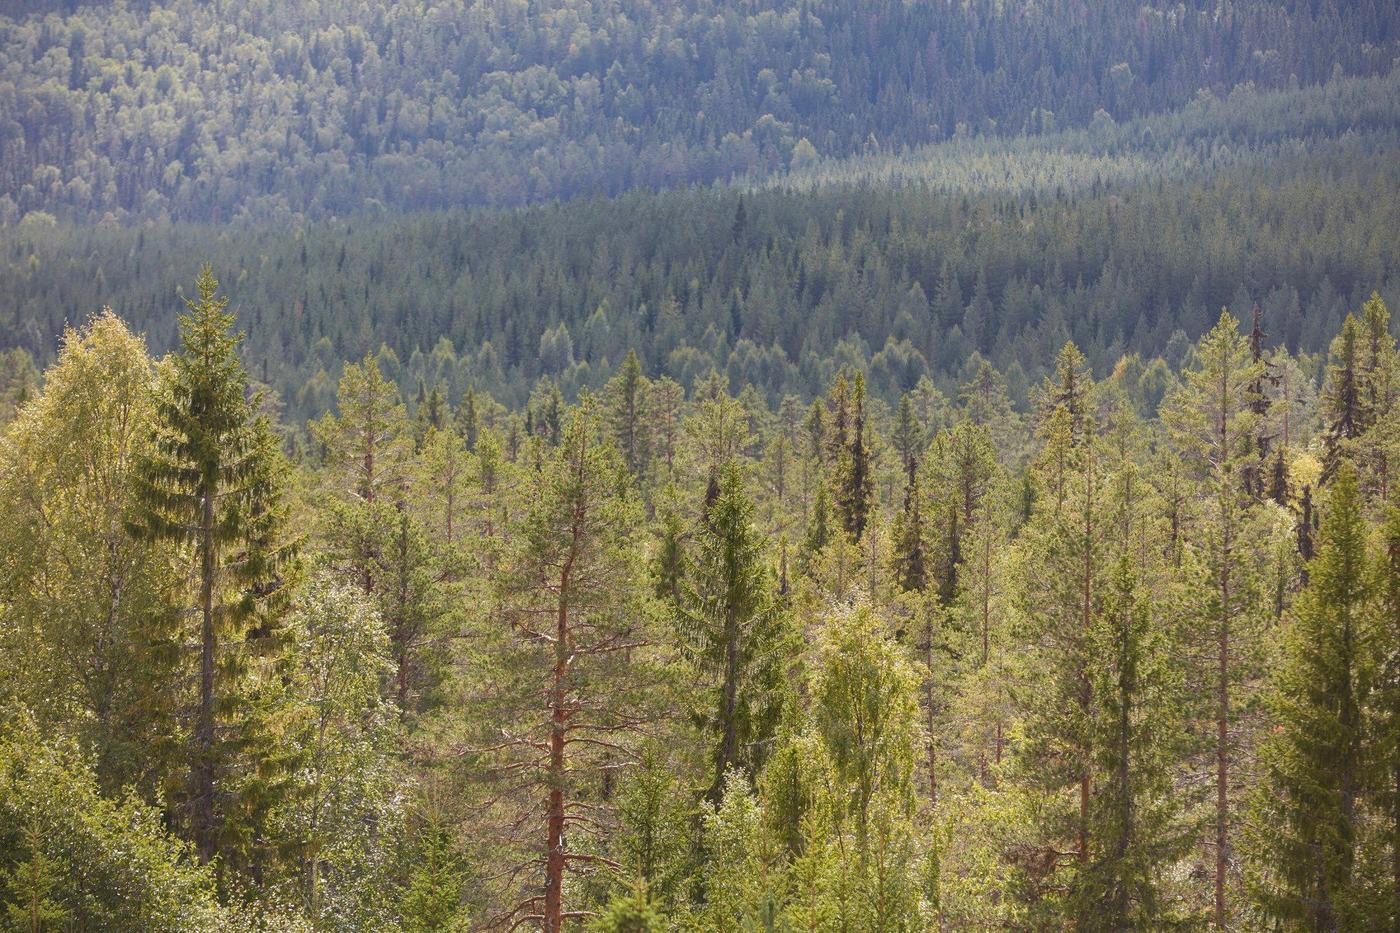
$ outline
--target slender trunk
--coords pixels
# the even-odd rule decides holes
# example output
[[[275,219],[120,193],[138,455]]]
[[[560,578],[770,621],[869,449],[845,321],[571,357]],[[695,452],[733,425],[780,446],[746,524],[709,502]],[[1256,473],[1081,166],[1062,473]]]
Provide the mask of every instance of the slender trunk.
[[[215,630],[213,596],[215,571],[214,494],[207,487],[202,494],[201,555],[201,653],[199,694],[194,737],[196,746],[194,759],[191,764],[190,783],[192,832],[201,864],[209,862],[215,854],[215,826],[213,752],[215,727],[214,718],[214,687],[217,635]]]
[[[566,686],[569,658],[569,626],[568,601],[570,566],[567,562],[561,574],[555,646],[555,659],[550,697],[551,725],[549,745],[547,829],[547,847],[543,933],[562,933],[562,884],[566,861],[564,849],[565,810],[564,785],[566,774],[565,754],[568,712],[566,706]]]
[[[982,563],[981,570],[982,574],[980,599],[981,647],[980,669],[985,674],[990,659],[990,629],[991,561],[992,539],[988,529],[984,527],[981,531],[983,544],[981,558]],[[985,786],[988,782],[985,742],[986,731],[979,729],[980,737],[978,755],[979,779]]]
[[[1125,617],[1120,633],[1120,706],[1117,727],[1117,766],[1119,835],[1115,845],[1116,862],[1125,868],[1135,832],[1133,802],[1131,784],[1131,732],[1132,700],[1136,690],[1135,675],[1129,644],[1131,619]],[[1120,875],[1112,892],[1113,921],[1126,925],[1128,918],[1128,891],[1125,877]]]
[[[1218,635],[1217,712],[1216,864],[1215,868],[1214,923],[1217,928],[1225,929],[1228,922],[1228,910],[1226,898],[1226,877],[1229,861],[1228,791],[1229,785],[1229,762],[1228,731],[1230,712],[1229,677],[1231,604],[1231,565],[1232,535],[1231,518],[1227,515],[1225,519],[1220,582],[1221,594],[1221,616]]]
[[[408,521],[402,500],[398,505],[399,532],[397,544],[398,582],[396,597],[396,613],[397,617],[396,634],[397,647],[396,698],[401,718],[407,718],[408,707],[410,671],[413,634],[410,630],[410,621],[408,617],[409,589]]]
[[[931,612],[928,616],[926,646],[926,666],[929,673],[926,679],[927,760],[929,781],[930,805],[937,805],[938,784],[936,764],[937,760],[936,729],[934,665],[934,617]]]
[[[446,492],[445,509],[446,513],[445,520],[445,534],[446,544],[450,546],[453,542],[454,532],[455,496],[456,472],[455,467],[449,473],[449,478]]]
[[[1083,637],[1087,640],[1092,623],[1093,575],[1093,554],[1094,465],[1091,459],[1086,471],[1086,491],[1084,519],[1083,561],[1081,587],[1081,625]],[[1081,863],[1087,863],[1089,858],[1089,814],[1091,790],[1091,779],[1086,747],[1084,758],[1080,765],[1078,836],[1078,858]],[[1079,670],[1081,711],[1087,720],[1092,702],[1092,688],[1086,668]]]
[[[722,795],[726,772],[737,762],[737,726],[735,718],[737,708],[738,650],[738,634],[732,606],[726,608],[725,647],[725,670],[722,688],[722,732],[719,758],[713,794],[716,803]]]
[[[1230,708],[1229,675],[1232,610],[1232,578],[1234,506],[1229,501],[1234,492],[1229,463],[1232,452],[1230,433],[1231,389],[1228,368],[1222,368],[1215,417],[1215,441],[1220,470],[1218,495],[1220,499],[1221,543],[1219,579],[1220,591],[1220,614],[1217,651],[1217,722],[1216,853],[1213,924],[1219,929],[1227,928],[1229,917],[1226,895],[1226,877],[1229,866],[1229,728]]]

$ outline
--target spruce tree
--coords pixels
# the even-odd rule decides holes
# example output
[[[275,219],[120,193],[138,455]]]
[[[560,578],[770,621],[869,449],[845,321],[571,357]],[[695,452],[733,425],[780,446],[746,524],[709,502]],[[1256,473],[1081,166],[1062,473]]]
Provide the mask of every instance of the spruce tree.
[[[640,479],[649,461],[649,446],[646,428],[647,396],[650,382],[643,375],[639,358],[634,350],[630,350],[617,373],[607,385],[605,393],[608,403],[608,423],[615,443],[631,473]]]
[[[868,523],[874,491],[874,465],[867,422],[865,381],[863,373],[857,372],[848,397],[840,385],[836,388],[837,412],[833,420],[836,427],[833,436],[837,447],[833,470],[836,505],[846,532],[853,542],[860,540]]]
[[[395,385],[385,378],[373,356],[347,366],[337,391],[337,413],[328,413],[313,427],[325,447],[325,458],[336,476],[328,506],[327,548],[338,571],[373,599],[388,628],[395,660],[393,693],[404,715],[420,710],[433,679],[432,665],[424,652],[448,612],[443,584],[454,569],[445,543],[435,542],[410,506],[414,491],[410,484],[415,479],[440,493],[448,513],[441,519],[445,533],[456,533],[453,516],[455,491],[462,481],[460,454],[450,433],[429,427],[416,463],[409,437],[409,423]]]
[[[456,432],[461,436],[469,451],[475,450],[478,433],[481,427],[479,419],[478,400],[474,387],[468,386],[457,409],[455,420]]]
[[[936,436],[928,453],[929,490],[935,509],[931,522],[932,575],[942,605],[949,605],[957,591],[959,570],[964,558],[965,537],[996,471],[996,455],[987,429],[964,420]]]
[[[908,473],[901,511],[896,516],[893,532],[892,555],[895,583],[906,592],[916,592],[922,590],[928,581],[927,547],[917,469]]]
[[[709,688],[711,707],[704,716],[713,740],[710,799],[718,802],[728,773],[735,768],[752,777],[763,760],[778,720],[780,621],[761,535],[753,524],[754,506],[746,491],[741,467],[731,461],[720,472],[717,495],[702,516],[696,529],[691,571],[677,612],[683,651],[699,668]]]
[[[1169,872],[1191,844],[1174,778],[1178,759],[1184,749],[1185,725],[1182,715],[1181,673],[1170,664],[1176,652],[1169,623],[1141,579],[1141,571],[1125,553],[1106,582],[1104,597],[1089,637],[1092,689],[1095,699],[1090,732],[1090,757],[1095,793],[1089,816],[1091,857],[1073,883],[1072,908],[1078,930],[1117,931],[1155,928],[1184,919],[1164,892]]]
[[[1057,354],[1052,373],[1047,377],[1038,394],[1037,403],[1040,425],[1044,425],[1057,410],[1063,410],[1068,416],[1071,443],[1078,445],[1086,440],[1088,421],[1091,416],[1090,399],[1094,384],[1085,357],[1073,342],[1067,342]]]
[[[197,278],[198,299],[186,301],[190,312],[180,317],[181,347],[161,367],[150,440],[136,470],[137,504],[129,527],[141,537],[175,542],[188,548],[198,632],[199,662],[185,802],[190,833],[202,863],[220,853],[226,816],[241,805],[220,792],[248,715],[234,703],[242,666],[236,656],[269,636],[267,624],[254,626],[255,613],[284,588],[284,566],[291,552],[283,536],[282,484],[285,470],[272,430],[248,396],[248,379],[236,352],[242,336],[232,333],[233,319],[207,264]]]
[[[1368,563],[1367,529],[1354,470],[1344,465],[1338,472],[1329,495],[1307,589],[1301,594],[1283,641],[1283,656],[1274,678],[1269,703],[1276,726],[1260,748],[1261,781],[1254,794],[1250,814],[1251,888],[1261,910],[1286,928],[1324,931],[1357,929],[1370,909],[1358,895],[1354,878],[1359,830],[1358,802],[1362,791],[1365,735],[1362,711],[1369,674],[1366,650],[1370,635],[1373,589]]]
[[[1324,456],[1321,480],[1324,484],[1335,477],[1344,458],[1350,455],[1352,442],[1366,430],[1366,412],[1363,406],[1362,337],[1361,326],[1354,316],[1349,314],[1344,321],[1342,329],[1332,343],[1326,381],[1321,401],[1324,426]]]

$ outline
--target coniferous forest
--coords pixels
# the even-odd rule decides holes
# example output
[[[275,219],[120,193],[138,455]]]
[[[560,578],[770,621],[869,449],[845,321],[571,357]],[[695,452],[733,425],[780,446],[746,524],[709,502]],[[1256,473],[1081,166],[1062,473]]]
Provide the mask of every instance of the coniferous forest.
[[[1400,404],[1400,13],[1386,2],[751,2],[19,0],[0,11],[0,931],[516,931],[616,933],[1014,931],[1394,931],[1400,924]]]

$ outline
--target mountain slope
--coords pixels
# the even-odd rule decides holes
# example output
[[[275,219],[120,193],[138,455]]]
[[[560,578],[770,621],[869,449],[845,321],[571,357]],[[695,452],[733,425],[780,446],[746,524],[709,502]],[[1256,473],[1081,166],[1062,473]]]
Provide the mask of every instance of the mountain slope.
[[[1098,112],[1118,121],[1183,105],[1205,88],[1221,97],[1243,81],[1265,88],[1387,71],[1400,48],[1400,12],[1393,4],[1282,2],[1100,4],[1074,0],[905,3],[901,0],[763,0],[741,6],[704,0],[664,3],[643,0],[520,2],[326,0],[313,6],[266,0],[156,0],[80,7],[71,14],[0,19],[0,224],[37,209],[68,218],[139,217],[211,221],[352,213],[379,206],[402,209],[510,204],[769,174],[818,155],[835,158],[932,142],[963,132],[1001,134],[1087,125]]]

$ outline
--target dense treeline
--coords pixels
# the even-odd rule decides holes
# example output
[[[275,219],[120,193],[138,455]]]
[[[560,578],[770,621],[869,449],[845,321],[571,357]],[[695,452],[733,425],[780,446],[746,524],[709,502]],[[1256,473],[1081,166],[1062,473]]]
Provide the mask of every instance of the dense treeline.
[[[600,389],[631,349],[649,376],[668,375],[690,390],[715,369],[734,386],[753,385],[774,405],[783,394],[819,394],[843,364],[866,370],[872,394],[891,403],[926,375],[952,394],[975,350],[1004,372],[1013,401],[1023,409],[1058,346],[1073,338],[1099,374],[1131,351],[1181,363],[1189,342],[1210,329],[1221,307],[1264,307],[1276,338],[1296,352],[1323,351],[1345,314],[1375,289],[1395,300],[1400,200],[1395,78],[1281,95],[1240,95],[1174,115],[1060,139],[1083,158],[1054,177],[1036,176],[1046,151],[958,143],[899,168],[899,183],[677,192],[497,213],[444,213],[321,222],[302,227],[54,226],[28,220],[0,235],[0,340],[51,360],[51,335],[107,303],[162,351],[177,337],[167,306],[180,289],[179,272],[198,258],[218,255],[237,284],[248,340],[241,354],[255,376],[276,390],[291,422],[313,417],[332,403],[341,361],[376,354],[383,372],[410,398],[438,387],[454,405],[471,386],[518,408],[546,377],[571,400],[581,388]],[[1179,178],[1162,169],[1183,145],[1193,154]],[[1124,178],[1115,168],[1126,160],[1156,167]],[[980,159],[992,161],[985,175],[957,180]]]
[[[0,223],[37,210],[72,218],[158,218],[218,222],[242,216],[283,222],[290,216],[360,213],[377,204],[397,209],[516,203],[769,174],[818,158],[891,151],[967,133],[1012,134],[1086,125],[1098,114],[1117,120],[1182,106],[1203,90],[1221,95],[1246,82],[1268,89],[1388,71],[1399,49],[1400,21],[1392,4],[1261,1],[1133,4],[961,2],[906,3],[896,0],[745,4],[648,2],[515,4],[402,0],[381,5],[332,0],[311,6],[256,0],[211,4],[184,0],[81,5],[21,2],[0,25]]]
[[[1400,433],[1400,355],[1379,295],[1347,314],[1325,355],[1296,357],[1278,344],[1262,307],[1241,322],[1227,312],[1172,366],[1127,354],[1100,380],[1072,342],[1059,347],[1019,413],[1000,372],[982,361],[952,396],[924,380],[890,407],[870,397],[864,372],[843,366],[815,399],[730,391],[717,373],[688,391],[627,357],[605,386],[569,405],[552,385],[515,410],[473,390],[454,406],[436,391],[408,404],[371,355],[344,366],[333,404],[294,446],[242,366],[229,303],[206,270],[180,323],[180,345],[160,361],[109,311],[68,332],[40,388],[29,381],[0,442],[0,899],[16,929],[448,929],[745,930],[1083,929],[1386,930],[1400,917],[1397,701],[1400,524],[1392,466]]]

